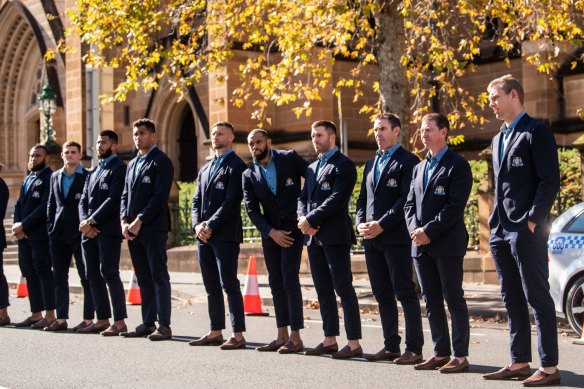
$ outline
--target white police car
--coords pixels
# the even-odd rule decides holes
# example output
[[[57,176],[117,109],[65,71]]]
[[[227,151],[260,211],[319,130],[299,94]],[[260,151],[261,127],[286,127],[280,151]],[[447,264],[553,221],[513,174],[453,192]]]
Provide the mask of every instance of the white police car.
[[[555,308],[558,316],[566,318],[573,329],[581,336],[584,319],[584,202],[583,202],[569,208],[554,221],[552,225],[548,242],[550,292],[555,304]]]

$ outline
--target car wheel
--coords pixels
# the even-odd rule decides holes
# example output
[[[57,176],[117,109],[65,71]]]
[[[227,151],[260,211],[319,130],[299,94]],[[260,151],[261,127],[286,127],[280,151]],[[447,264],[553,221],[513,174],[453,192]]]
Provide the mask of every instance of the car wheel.
[[[582,334],[584,319],[584,274],[577,279],[568,292],[565,309],[566,315],[570,325],[573,329],[580,337]]]

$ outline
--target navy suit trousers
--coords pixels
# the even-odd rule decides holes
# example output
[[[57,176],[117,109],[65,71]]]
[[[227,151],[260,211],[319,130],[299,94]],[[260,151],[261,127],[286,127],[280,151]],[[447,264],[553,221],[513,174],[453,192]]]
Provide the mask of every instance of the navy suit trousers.
[[[171,292],[170,277],[168,272],[167,263],[166,245],[168,233],[158,232],[145,232],[141,231],[136,239],[128,241],[129,250],[139,286],[142,300],[141,310],[143,323],[148,326],[153,326],[158,317],[159,325],[170,327],[171,314]]]
[[[48,240],[36,240],[24,239],[17,242],[18,246],[19,264],[22,275],[26,278],[29,296],[29,301],[32,312],[38,312],[55,309],[55,294],[51,264],[51,260]]]
[[[9,287],[3,269],[3,250],[0,250],[0,310],[9,306]]]
[[[511,342],[511,358],[513,363],[531,362],[531,327],[527,302],[532,307],[536,323],[538,338],[538,350],[542,367],[549,367],[558,365],[558,355],[557,324],[554,304],[549,292],[549,271],[547,255],[547,245],[548,233],[543,229],[536,229],[535,235],[528,229],[517,232],[506,232],[501,227],[491,232],[490,245],[501,287],[501,292],[509,317],[509,323]]]
[[[202,275],[208,301],[208,309],[210,320],[210,330],[215,331],[225,329],[225,311],[223,289],[227,295],[227,299],[230,315],[230,319],[233,332],[242,332],[246,330],[245,323],[243,300],[240,283],[237,277],[238,258],[240,249],[240,244],[235,242],[213,241],[206,244],[198,241],[198,255],[199,265]]]
[[[120,277],[119,267],[120,261],[121,237],[102,235],[92,239],[83,239],[82,244],[83,257],[86,265],[86,274],[91,286],[91,290],[98,320],[105,320],[112,317],[112,309],[110,309],[110,299],[108,296],[108,287],[113,309],[113,317],[116,322],[127,318],[124,287]]]
[[[313,239],[308,248],[309,259],[312,275],[320,306],[320,310],[323,322],[324,336],[339,336],[339,319],[335,292],[340,297],[344,318],[346,335],[349,341],[361,339],[361,331],[360,314],[358,300],[352,282],[352,276],[350,260],[350,245],[334,245],[320,246]]]
[[[83,307],[83,320],[93,320],[94,316],[94,309],[92,296],[89,282],[86,276],[85,266],[82,256],[80,239],[68,240],[63,240],[59,238],[49,238],[53,270],[53,275],[55,291],[55,297],[57,316],[58,319],[69,319],[69,283],[68,285],[69,270],[71,263],[71,257],[74,256],[76,268],[79,275],[83,291],[84,300]]]
[[[301,289],[299,279],[299,273],[303,243],[302,236],[296,236],[294,244],[288,248],[283,248],[279,246],[264,246],[263,249],[266,265],[269,275],[269,283],[273,299],[277,325],[278,328],[290,326],[291,330],[298,330],[304,328],[303,315],[303,305]]]
[[[399,245],[383,246],[373,242],[365,245],[365,258],[372,290],[378,304],[384,338],[387,351],[400,353],[400,339],[398,328],[398,310],[396,298],[400,301],[404,312],[406,332],[406,350],[421,356],[424,340],[422,326],[420,305],[413,280],[413,267],[410,245]]]
[[[444,305],[444,299],[448,306],[452,322],[452,349],[455,357],[463,357],[468,355],[470,330],[468,310],[462,287],[463,277],[463,257],[433,257],[425,253],[414,259],[417,272],[426,306],[427,314],[434,346],[434,356],[451,356],[451,345],[447,318]]]

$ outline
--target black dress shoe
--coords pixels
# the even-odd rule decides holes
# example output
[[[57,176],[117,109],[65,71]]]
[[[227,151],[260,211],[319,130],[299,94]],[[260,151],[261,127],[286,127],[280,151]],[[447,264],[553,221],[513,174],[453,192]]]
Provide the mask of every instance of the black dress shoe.
[[[44,331],[53,332],[63,331],[67,330],[68,326],[68,325],[66,321],[59,323],[56,319],[53,323],[43,329]]]
[[[31,325],[30,328],[33,329],[43,330],[45,328],[53,324],[56,320],[54,320],[50,322],[44,318],[42,319],[36,323]]]
[[[284,342],[277,344],[277,340],[274,340],[268,344],[261,346],[260,346],[255,349],[256,351],[265,352],[275,352],[279,350],[286,342]]]
[[[97,334],[108,329],[109,327],[109,323],[107,322],[103,324],[92,323],[91,325],[90,325],[84,328],[78,329],[76,332],[80,334]]]
[[[385,347],[376,353],[368,356],[365,359],[372,362],[377,361],[382,361],[387,360],[392,361],[400,357],[400,353],[398,352],[392,352],[388,351]]]
[[[75,332],[76,332],[81,329],[85,328],[93,324],[94,323],[89,323],[89,324],[84,321],[83,321],[71,329]]]
[[[336,343],[332,345],[326,346],[324,346],[322,342],[317,347],[311,350],[306,351],[305,355],[310,356],[319,356],[325,354],[329,354],[336,353],[338,350],[338,344]]]
[[[154,326],[147,326],[143,324],[140,324],[134,331],[126,332],[122,332],[121,331],[120,336],[124,337],[133,338],[142,337],[146,337],[152,334],[156,331],[156,327]]]
[[[484,374],[482,377],[487,380],[508,380],[516,378],[525,379],[531,376],[531,369],[528,365],[521,368],[513,370],[510,369],[509,366],[507,366],[495,372]]]
[[[352,350],[349,345],[345,345],[342,349],[335,353],[331,355],[333,359],[342,359],[359,358],[363,356],[363,351],[361,347],[362,346],[357,347],[356,349]]]
[[[172,332],[170,328],[162,325],[158,325],[160,326],[151,334],[147,337],[149,340],[154,341],[171,340],[172,338]]]
[[[191,346],[218,346],[224,343],[223,335],[219,335],[210,339],[207,334],[206,336],[200,338],[196,340],[190,341],[189,344]]]
[[[29,317],[24,320],[25,321],[19,322],[14,324],[15,327],[19,328],[23,328],[27,327],[30,328],[30,326],[35,324],[42,320],[43,320],[43,318],[37,319],[33,319],[30,317]]]

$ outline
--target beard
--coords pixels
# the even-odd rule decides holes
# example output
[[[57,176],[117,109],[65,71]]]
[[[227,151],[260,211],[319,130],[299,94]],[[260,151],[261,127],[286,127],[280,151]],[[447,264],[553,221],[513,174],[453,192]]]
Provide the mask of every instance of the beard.
[[[259,162],[265,159],[268,154],[270,150],[266,147],[260,154],[256,156],[254,154],[253,158],[254,162]]]
[[[29,161],[28,167],[29,171],[36,172],[42,170],[46,166],[44,162],[40,164],[35,165],[34,163],[30,162]]]
[[[98,151],[98,158],[104,160],[102,159],[106,159],[112,155],[112,153],[113,153],[111,148],[108,149],[102,153]]]

